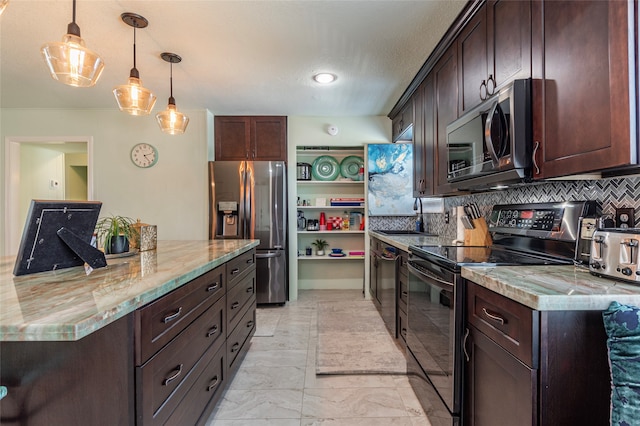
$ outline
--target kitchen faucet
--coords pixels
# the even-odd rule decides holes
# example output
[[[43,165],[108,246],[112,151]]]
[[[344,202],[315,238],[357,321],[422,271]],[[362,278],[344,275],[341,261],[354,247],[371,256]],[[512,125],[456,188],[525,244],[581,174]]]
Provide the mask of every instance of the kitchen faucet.
[[[413,208],[414,211],[418,211],[418,200],[420,204],[419,211],[419,215],[416,223],[416,227],[418,232],[424,232],[423,208],[421,197],[420,199],[419,197],[414,199],[414,203]]]

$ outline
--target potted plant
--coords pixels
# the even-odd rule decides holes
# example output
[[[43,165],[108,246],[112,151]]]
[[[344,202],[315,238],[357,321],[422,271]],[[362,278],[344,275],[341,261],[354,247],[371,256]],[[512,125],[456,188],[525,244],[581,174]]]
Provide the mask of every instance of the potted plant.
[[[113,254],[129,252],[129,241],[137,235],[137,229],[133,226],[134,222],[133,219],[123,216],[111,215],[113,216],[104,217],[99,220],[96,225],[96,229],[97,239],[104,249],[105,254]]]
[[[316,248],[316,253],[319,257],[324,255],[324,249],[329,246],[329,244],[326,240],[322,239],[316,239],[315,241],[310,244],[314,245]]]

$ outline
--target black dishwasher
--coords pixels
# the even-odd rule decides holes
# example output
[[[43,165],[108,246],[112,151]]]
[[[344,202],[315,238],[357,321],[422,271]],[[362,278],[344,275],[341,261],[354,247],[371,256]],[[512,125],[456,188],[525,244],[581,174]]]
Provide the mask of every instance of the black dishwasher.
[[[396,276],[398,268],[398,262],[399,256],[395,247],[383,245],[380,241],[374,240],[371,250],[372,272],[370,277],[371,281],[370,287],[374,304],[379,311],[389,332],[394,338],[398,337],[397,332],[397,301]]]

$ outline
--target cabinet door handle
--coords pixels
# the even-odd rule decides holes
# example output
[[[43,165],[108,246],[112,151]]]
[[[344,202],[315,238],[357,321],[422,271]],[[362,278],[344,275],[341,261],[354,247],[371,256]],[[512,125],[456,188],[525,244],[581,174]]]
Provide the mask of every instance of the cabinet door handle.
[[[172,381],[179,377],[182,371],[183,365],[184,364],[180,364],[175,370],[175,373],[172,375],[164,379],[163,384],[163,386],[166,386]]]
[[[487,92],[487,96],[490,96],[494,94],[495,93],[496,83],[494,78],[492,74],[491,74],[487,80],[486,85]],[[488,87],[490,87],[489,85],[491,82],[491,88]]]
[[[217,374],[216,376],[214,376],[212,380],[208,386],[207,389],[208,393],[209,392],[216,387],[219,381],[218,378]]]
[[[218,329],[218,325],[214,325],[207,333],[207,337],[211,337],[213,335],[217,333]]]
[[[229,273],[232,275],[234,275],[240,272],[240,269],[239,268],[235,268]]]
[[[218,287],[219,289],[219,282],[215,282],[214,284],[208,286],[206,290],[208,292],[210,292],[216,290]]]
[[[236,352],[239,348],[240,344],[239,343],[235,343],[232,345],[231,352],[232,353]]]
[[[487,85],[485,80],[482,80],[479,90],[479,95],[481,100],[483,101],[487,99]],[[484,92],[483,90],[484,87]]]
[[[467,349],[467,342],[469,335],[469,330],[467,327],[465,330],[465,334],[463,340],[463,344],[462,344],[465,357],[466,361],[468,362],[470,361],[470,357],[468,352]]]
[[[164,322],[165,324],[174,320],[180,316],[182,312],[182,307],[179,307],[177,311],[175,313],[165,316],[163,320],[163,324]]]
[[[536,158],[538,147],[539,149],[540,145],[539,141],[535,141],[532,155],[532,159],[533,165],[535,169],[535,173],[533,173],[537,175],[540,174],[540,169],[538,165],[537,164]]]
[[[507,321],[506,320],[506,319],[495,313],[490,313],[487,309],[483,307],[482,310],[485,315],[486,316],[490,319],[501,324],[501,325],[505,325]]]
[[[237,309],[239,306],[239,302],[233,302],[230,307],[230,309]]]

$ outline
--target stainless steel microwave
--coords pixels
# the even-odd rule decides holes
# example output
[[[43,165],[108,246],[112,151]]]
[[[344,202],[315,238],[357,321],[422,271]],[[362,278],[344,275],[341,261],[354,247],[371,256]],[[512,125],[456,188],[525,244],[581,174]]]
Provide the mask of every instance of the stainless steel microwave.
[[[514,81],[496,94],[451,123],[447,127],[448,180],[455,188],[463,190],[478,190],[494,188],[531,180],[532,142],[531,79],[522,79]]]

